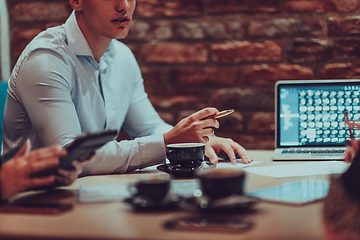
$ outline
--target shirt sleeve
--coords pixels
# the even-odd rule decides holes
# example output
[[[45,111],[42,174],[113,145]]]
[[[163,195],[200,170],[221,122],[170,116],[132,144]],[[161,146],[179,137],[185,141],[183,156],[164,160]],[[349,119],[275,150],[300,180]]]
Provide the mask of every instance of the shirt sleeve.
[[[140,69],[138,65],[134,56],[129,54],[128,60],[132,60],[134,85],[133,90],[131,96],[131,101],[123,126],[124,129],[128,134],[131,139],[138,137],[159,134],[163,134],[169,131],[173,128],[171,125],[167,124],[160,118],[158,114],[149,100],[144,88],[143,80]]]
[[[68,60],[55,52],[41,51],[36,51],[23,63],[17,77],[16,90],[16,94],[26,110],[32,125],[34,131],[40,142],[40,146],[46,146],[56,144],[64,146],[73,140],[76,136],[80,135],[82,131],[77,114],[75,105],[71,97],[71,82],[72,74]],[[165,149],[163,136],[162,134],[171,129],[171,126],[163,122],[158,115],[148,99],[141,82],[134,89],[134,95],[125,122],[125,127],[134,140],[120,142],[114,141],[110,142],[96,152],[95,157],[90,161],[84,163],[84,170],[82,175],[114,173],[122,173],[131,170],[165,162]]]
[[[37,140],[32,139],[32,141],[39,141],[39,143],[35,142],[34,146],[44,146],[56,144],[65,145],[72,141],[77,135],[81,134],[81,127],[76,113],[76,109],[71,97],[70,89],[72,84],[67,80],[72,78],[71,69],[68,69],[69,63],[57,53],[47,50],[38,50],[30,54],[27,59],[23,62],[17,75],[15,88],[17,100],[22,104],[30,121],[36,136]],[[31,137],[31,130],[25,129],[28,133]]]

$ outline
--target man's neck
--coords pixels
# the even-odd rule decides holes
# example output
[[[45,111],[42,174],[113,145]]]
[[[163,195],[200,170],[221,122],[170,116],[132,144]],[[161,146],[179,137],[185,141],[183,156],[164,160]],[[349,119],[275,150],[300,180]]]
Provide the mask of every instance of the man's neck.
[[[98,34],[96,34],[90,30],[85,20],[80,13],[77,12],[76,16],[79,27],[83,34],[93,54],[95,60],[99,63],[100,59],[105,52],[111,41],[111,39],[110,39]]]

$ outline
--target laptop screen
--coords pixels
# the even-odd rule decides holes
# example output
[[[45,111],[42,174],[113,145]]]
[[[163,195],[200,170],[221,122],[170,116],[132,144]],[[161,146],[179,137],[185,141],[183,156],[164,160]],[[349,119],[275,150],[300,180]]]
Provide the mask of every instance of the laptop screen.
[[[277,147],[302,146],[302,147],[311,146],[344,146],[350,135],[344,122],[344,110],[348,111],[348,116],[350,120],[360,120],[360,106],[359,102],[360,92],[360,80],[317,80],[295,81],[278,81],[275,88],[276,96],[276,139]],[[355,137],[359,135],[360,131],[354,130]]]

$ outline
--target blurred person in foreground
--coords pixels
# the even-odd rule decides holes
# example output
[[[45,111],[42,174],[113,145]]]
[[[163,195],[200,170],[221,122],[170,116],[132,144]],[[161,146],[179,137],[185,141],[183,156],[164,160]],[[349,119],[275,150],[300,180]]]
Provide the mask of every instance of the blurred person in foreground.
[[[32,177],[31,175],[40,171],[56,167],[59,165],[59,158],[67,156],[66,150],[61,148],[58,146],[54,146],[42,148],[36,150],[30,151],[31,145],[29,141],[26,141],[25,143],[17,153],[2,165],[0,169],[0,202],[5,201],[13,197],[17,194],[32,189],[37,189],[45,187],[58,186],[66,186],[71,184],[75,181],[82,170],[82,164],[76,161],[72,161],[73,170],[69,171],[61,169],[58,170],[57,174],[45,177]]]
[[[335,240],[351,240],[360,239],[360,157],[359,150],[360,140],[355,140],[353,139],[349,141],[349,146],[345,153],[345,162],[349,162],[351,164],[347,171],[339,177],[333,179],[327,196],[324,203],[323,216],[325,232],[328,239]],[[351,128],[355,127],[359,128],[360,124],[359,125],[352,122],[346,124]]]
[[[4,115],[3,148],[4,154],[16,144],[21,143],[30,137],[32,145],[36,148],[57,144],[64,147],[82,132],[96,132],[109,129],[124,129],[131,139],[130,141],[110,142],[96,152],[96,157],[83,165],[84,169],[82,175],[116,173],[121,173],[165,162],[166,145],[173,143],[200,142],[206,144],[205,153],[214,164],[218,161],[217,153],[224,151],[235,165],[235,155],[239,155],[244,163],[250,163],[252,159],[242,146],[232,140],[214,136],[214,129],[219,127],[218,121],[210,117],[219,111],[214,108],[205,108],[180,121],[175,127],[165,123],[159,116],[150,102],[144,88],[141,72],[136,60],[130,49],[115,39],[124,39],[128,34],[137,0],[68,0],[73,10],[65,24],[47,30],[41,33],[30,42],[19,58],[10,77],[8,94]]]

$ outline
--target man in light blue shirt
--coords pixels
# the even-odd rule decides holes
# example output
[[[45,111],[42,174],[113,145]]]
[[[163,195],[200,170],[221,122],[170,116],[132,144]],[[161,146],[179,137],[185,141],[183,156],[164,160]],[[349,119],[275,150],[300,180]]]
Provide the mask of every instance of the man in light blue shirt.
[[[217,162],[216,153],[222,150],[228,154],[231,160],[235,163],[235,154],[239,154],[245,163],[252,161],[243,148],[231,140],[212,136],[219,123],[212,118],[204,119],[219,111],[214,108],[206,108],[182,120],[174,127],[167,124],[160,118],[150,102],[144,89],[143,81],[139,67],[130,49],[116,39],[121,39],[127,36],[137,0],[100,1],[96,0],[68,0],[74,11],[64,25],[46,30],[39,34],[24,50],[14,68],[10,78],[8,94],[4,115],[3,152],[6,153],[9,149],[30,139],[34,148],[56,144],[64,147],[82,132],[93,132],[109,129],[125,129],[132,141],[110,142],[96,152],[96,156],[90,161],[83,164],[84,174],[122,173],[131,170],[165,162],[165,144],[184,142],[206,142],[206,153],[212,161]]]

